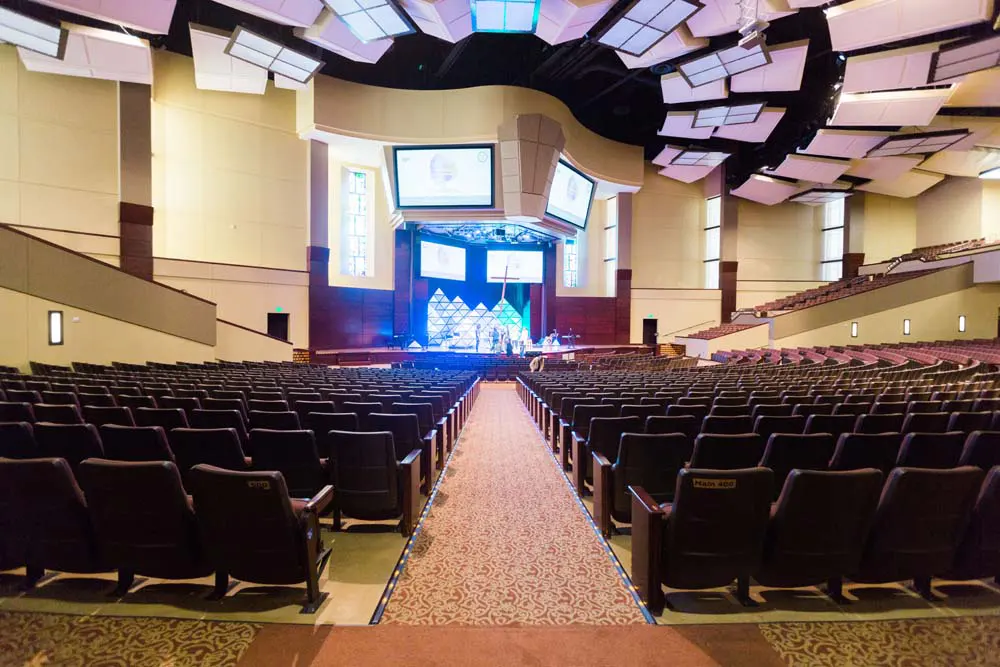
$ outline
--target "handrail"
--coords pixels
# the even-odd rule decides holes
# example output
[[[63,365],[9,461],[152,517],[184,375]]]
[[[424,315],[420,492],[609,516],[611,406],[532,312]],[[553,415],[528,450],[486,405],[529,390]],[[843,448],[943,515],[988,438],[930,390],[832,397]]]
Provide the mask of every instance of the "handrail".
[[[694,325],[680,328],[674,331],[663,334],[657,334],[660,336],[669,336],[674,334],[680,331],[684,331],[688,329],[691,329],[715,322],[714,318]]]

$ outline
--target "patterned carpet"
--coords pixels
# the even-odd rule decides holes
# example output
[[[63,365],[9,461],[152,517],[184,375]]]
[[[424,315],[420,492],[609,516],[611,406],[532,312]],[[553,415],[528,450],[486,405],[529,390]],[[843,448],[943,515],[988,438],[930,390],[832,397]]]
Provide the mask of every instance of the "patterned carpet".
[[[603,544],[578,505],[511,384],[484,385],[415,547],[386,609],[382,622],[416,625],[488,625],[639,624],[646,620],[610,561]]]

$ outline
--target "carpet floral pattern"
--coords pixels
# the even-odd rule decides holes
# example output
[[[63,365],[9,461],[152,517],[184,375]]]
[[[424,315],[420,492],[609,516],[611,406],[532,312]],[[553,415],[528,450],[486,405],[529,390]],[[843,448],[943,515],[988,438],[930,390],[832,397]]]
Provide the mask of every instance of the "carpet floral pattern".
[[[950,618],[838,623],[822,622],[761,624],[759,629],[768,642],[790,667],[856,667],[876,665],[883,667],[926,667],[960,665],[967,667],[1000,664],[1000,618],[993,616]]]
[[[261,626],[248,623],[226,623],[171,619],[26,613],[0,613],[0,667],[55,665],[62,667],[100,665],[106,667],[137,667],[147,665],[179,667],[225,667],[236,664],[254,639]]]
[[[420,535],[383,616],[382,623],[490,625],[639,624],[646,620],[611,563],[603,545],[580,508],[511,384],[485,384]]]

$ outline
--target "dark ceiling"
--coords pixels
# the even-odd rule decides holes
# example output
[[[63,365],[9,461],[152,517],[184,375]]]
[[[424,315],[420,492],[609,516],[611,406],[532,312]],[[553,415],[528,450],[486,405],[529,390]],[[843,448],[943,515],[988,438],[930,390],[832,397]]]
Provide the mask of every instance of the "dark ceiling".
[[[776,166],[787,153],[808,142],[832,112],[836,94],[834,86],[842,76],[843,62],[832,50],[822,8],[802,9],[797,14],[773,21],[766,32],[768,44],[775,45],[808,38],[810,42],[802,89],[794,92],[730,95],[731,101],[766,101],[768,105],[787,108],[785,116],[764,145],[716,139],[703,142],[657,136],[667,111],[693,108],[698,105],[664,105],[659,84],[660,75],[675,70],[670,62],[629,71],[613,51],[596,43],[593,38],[627,6],[627,0],[620,0],[585,37],[553,47],[533,35],[473,34],[455,45],[421,33],[399,38],[376,65],[353,62],[296,38],[291,29],[208,0],[178,0],[169,36],[147,36],[156,47],[191,55],[188,22],[195,22],[229,31],[241,24],[326,61],[323,74],[373,85],[414,89],[446,89],[488,85],[524,86],[549,93],[564,102],[584,125],[600,135],[626,143],[643,146],[647,161],[656,156],[666,143],[704,146],[734,154],[727,164],[727,180],[735,186],[760,167]],[[1,4],[38,16],[102,25],[23,0],[0,0]],[[733,45],[739,36],[735,33],[712,39],[705,52]],[[970,34],[974,29],[923,37],[923,41]]]

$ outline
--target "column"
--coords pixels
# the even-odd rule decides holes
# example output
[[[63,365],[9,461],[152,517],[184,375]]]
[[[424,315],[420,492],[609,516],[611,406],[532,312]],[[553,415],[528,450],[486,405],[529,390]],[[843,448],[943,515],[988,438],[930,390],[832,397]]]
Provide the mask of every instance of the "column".
[[[309,244],[307,248],[307,262],[310,286],[328,286],[330,254],[329,245],[329,168],[328,145],[319,141],[311,140],[309,153],[310,165],[309,175],[310,181]]]
[[[631,236],[633,201],[633,193],[622,193],[617,196],[617,218],[618,222],[617,247],[617,261],[615,303],[616,312],[615,323],[615,344],[629,344],[631,340],[631,284],[632,280],[631,257]]]
[[[119,206],[120,268],[129,274],[152,281],[154,268],[153,263],[152,238],[154,217],[151,196],[152,186],[151,151],[151,89],[150,85],[121,82],[119,86],[119,155],[120,201]]]
[[[865,192],[858,192],[846,199],[845,206],[844,231],[844,250],[842,262],[842,278],[847,279],[857,277],[859,273],[859,269],[864,263],[865,258],[864,247],[864,226]]]
[[[737,295],[739,199],[730,194],[728,187],[724,187],[722,195],[722,205],[720,237],[719,286],[721,291],[720,322],[724,324],[731,322],[732,314],[736,309]]]

